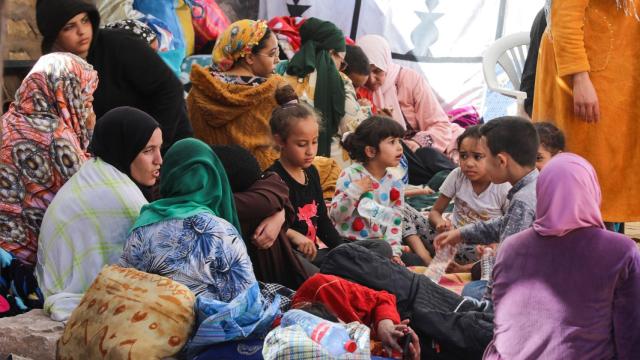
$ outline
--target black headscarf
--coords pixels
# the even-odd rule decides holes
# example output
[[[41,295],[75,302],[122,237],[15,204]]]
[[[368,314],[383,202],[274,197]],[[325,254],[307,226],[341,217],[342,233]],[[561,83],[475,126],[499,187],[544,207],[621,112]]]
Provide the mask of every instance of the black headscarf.
[[[75,16],[83,12],[87,12],[93,28],[93,39],[95,39],[99,28],[100,16],[97,8],[91,1],[85,0],[37,0],[36,9],[36,20],[38,28],[43,37],[41,48],[43,54],[49,53],[59,33],[66,23]]]
[[[104,114],[101,118],[97,120],[92,139],[88,150],[95,156],[115,167],[122,172],[126,174],[131,178],[130,165],[147,144],[153,133],[160,126],[156,120],[146,113],[138,109],[131,107],[119,107],[111,110]]]
[[[262,174],[259,164],[255,157],[247,150],[238,145],[212,145],[211,147],[220,160],[227,173],[227,176],[233,192],[244,192],[260,178]]]

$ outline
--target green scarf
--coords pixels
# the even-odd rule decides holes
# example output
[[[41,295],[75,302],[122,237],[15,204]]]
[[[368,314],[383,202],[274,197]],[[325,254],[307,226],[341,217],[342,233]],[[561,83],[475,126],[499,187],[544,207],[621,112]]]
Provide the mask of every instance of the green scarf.
[[[240,231],[241,227],[238,219],[233,196],[226,173],[219,159],[210,147],[200,140],[188,138],[177,142],[166,152],[160,178],[160,192],[163,198],[142,207],[141,212],[132,229],[171,219],[184,219],[202,212],[209,212],[228,221]]]
[[[318,154],[324,156],[330,156],[330,149],[332,137],[337,133],[338,126],[345,113],[345,98],[344,83],[330,55],[330,50],[341,52],[346,51],[345,39],[342,31],[329,21],[323,21],[316,18],[310,18],[305,21],[300,30],[302,45],[300,49],[290,61],[287,70],[287,74],[303,78],[315,70],[317,74],[314,103],[314,107],[321,112],[324,124],[320,134]]]

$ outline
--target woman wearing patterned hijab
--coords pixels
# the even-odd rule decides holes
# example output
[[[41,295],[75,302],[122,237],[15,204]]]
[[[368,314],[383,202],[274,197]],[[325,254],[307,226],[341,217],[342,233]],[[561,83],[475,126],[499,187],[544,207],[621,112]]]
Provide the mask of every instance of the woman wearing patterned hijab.
[[[212,56],[213,64],[209,69],[195,65],[191,73],[192,88],[187,99],[187,105],[195,136],[211,145],[226,145],[237,144],[250,151],[257,159],[262,169],[268,168],[279,156],[273,147],[269,124],[269,119],[272,111],[277,106],[274,95],[277,88],[285,82],[280,76],[272,76],[275,66],[278,62],[279,49],[275,36],[267,26],[266,21],[240,20],[230,25],[218,38]]]
[[[92,107],[93,95],[98,83],[97,74],[90,65],[77,56],[66,53],[54,53],[41,57],[22,83],[10,108],[1,118],[0,177],[0,246],[23,262],[31,265],[35,263],[38,235],[44,212],[61,186],[76,172],[88,157],[86,152],[95,122],[95,117]]]

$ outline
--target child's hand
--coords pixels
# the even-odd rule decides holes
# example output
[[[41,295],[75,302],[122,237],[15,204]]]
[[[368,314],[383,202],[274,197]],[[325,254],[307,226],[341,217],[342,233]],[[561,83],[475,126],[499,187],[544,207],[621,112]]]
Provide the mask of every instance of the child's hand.
[[[392,262],[402,266],[405,266],[404,262],[402,261],[400,256],[393,256],[391,259]]]
[[[454,261],[451,261],[448,266],[446,270],[446,273],[465,273],[470,272],[472,267],[473,267],[473,264],[463,265],[461,265]]]
[[[305,236],[301,234],[297,235],[290,238],[290,239],[293,244],[297,249],[299,251],[306,257],[310,260],[315,259],[317,253],[317,249],[314,242]]]
[[[368,99],[364,98],[361,98],[357,100],[360,106],[367,106],[371,107],[372,104],[371,103]]]
[[[353,181],[353,184],[359,187],[362,191],[364,193],[368,192],[373,190],[373,187],[371,179],[367,176],[357,181]]]
[[[447,220],[444,219],[437,224],[436,225],[436,230],[439,234],[440,233],[451,230],[452,228],[452,223],[448,220]]]
[[[430,195],[434,193],[434,190],[433,190],[427,186],[423,187],[425,188],[412,188],[405,190],[405,196],[408,197],[423,195]]]
[[[494,254],[496,254],[498,243],[491,243],[493,244],[485,245],[480,245],[476,246],[476,252],[478,256],[478,258],[481,258],[484,252],[485,248],[490,248],[493,250]]]
[[[437,235],[434,240],[434,245],[437,251],[447,246],[457,246],[462,240],[460,230],[453,230],[451,231],[447,231],[443,233]]]

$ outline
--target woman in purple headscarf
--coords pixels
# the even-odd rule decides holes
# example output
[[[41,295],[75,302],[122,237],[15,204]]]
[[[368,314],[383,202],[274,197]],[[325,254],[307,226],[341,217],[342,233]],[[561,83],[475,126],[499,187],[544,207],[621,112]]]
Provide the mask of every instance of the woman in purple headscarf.
[[[640,260],[640,253],[632,240],[622,235],[605,230],[600,210],[601,193],[595,170],[586,160],[574,154],[564,153],[554,157],[540,174],[537,184],[537,219],[532,228],[507,238],[501,246],[493,273],[493,292],[495,308],[494,337],[485,353],[484,359],[640,359]]]

